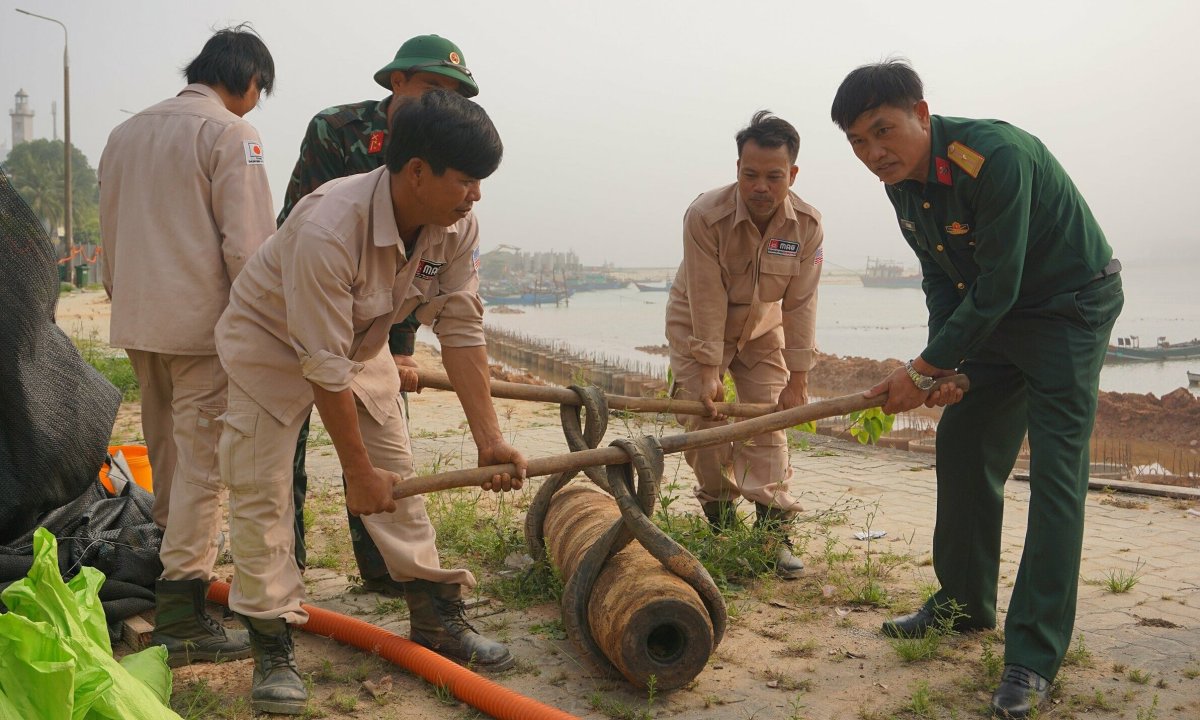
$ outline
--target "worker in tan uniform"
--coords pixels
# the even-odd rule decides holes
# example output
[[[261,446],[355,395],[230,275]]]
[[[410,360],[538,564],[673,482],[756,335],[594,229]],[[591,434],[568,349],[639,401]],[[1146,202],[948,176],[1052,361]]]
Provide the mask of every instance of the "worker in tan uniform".
[[[762,110],[737,135],[737,182],[702,194],[691,205],[684,217],[683,260],[671,288],[666,311],[666,332],[676,397],[704,401],[710,416],[679,416],[688,431],[721,425],[726,419],[715,411],[714,402],[724,400],[724,375],[731,374],[739,402],[777,404],[782,411],[808,402],[807,375],[815,363],[815,315],[822,258],[823,233],[819,213],[790,190],[797,175],[798,133],[788,122]],[[776,431],[742,441],[684,452],[697,478],[696,495],[713,530],[719,532],[738,522],[735,508],[739,497],[755,503],[757,524],[776,537],[776,574],[789,580],[803,573],[802,562],[792,554],[788,528],[800,506],[787,489],[791,475],[785,431]]]
[[[344,474],[347,509],[362,518],[393,579],[404,584],[413,641],[479,669],[498,670],[513,666],[513,657],[503,645],[478,635],[465,621],[462,588],[476,585],[469,570],[441,568],[434,533],[420,496],[393,501],[392,488],[415,477],[398,371],[386,344],[392,324],[413,314],[439,336],[444,364],[468,419],[481,466],[512,462],[519,476],[496,475],[483,486],[496,491],[519,488],[527,463],[503,438],[491,399],[478,276],[479,238],[472,205],[480,199],[480,182],[499,166],[503,145],[486,112],[470,101],[446,90],[434,90],[402,104],[394,114],[384,168],[331,181],[304,197],[234,283],[229,306],[217,326],[217,351],[230,378],[229,406],[220,446],[221,472],[230,487],[231,545],[235,566],[229,605],[249,630],[256,663],[250,703],[256,711],[302,714],[308,695],[296,667],[289,625],[306,623],[303,580],[293,556],[292,449],[299,429],[314,404],[331,438]]]
[[[184,71],[189,84],[177,95],[134,115],[112,131],[99,164],[101,234],[105,261],[102,281],[112,301],[110,344],[126,349],[140,386],[143,431],[154,475],[154,520],[165,529],[160,551],[164,572],[156,584],[156,625],[153,642],[166,645],[172,666],[196,660],[248,657],[248,639],[242,630],[226,631],[205,613],[204,602],[217,554],[223,489],[217,465],[217,444],[226,401],[226,377],[215,352],[214,328],[228,301],[230,286],[250,257],[273,231],[273,209],[261,141],[255,128],[242,119],[273,88],[273,58],[262,40],[245,26],[215,32]]]

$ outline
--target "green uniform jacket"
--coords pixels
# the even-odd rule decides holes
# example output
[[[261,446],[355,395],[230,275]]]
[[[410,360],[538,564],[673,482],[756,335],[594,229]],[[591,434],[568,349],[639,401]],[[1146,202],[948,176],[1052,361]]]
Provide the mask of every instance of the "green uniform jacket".
[[[1001,319],[1012,310],[1035,307],[1054,295],[1083,288],[1109,261],[1113,253],[1087,204],[1059,163],[1035,136],[1002,121],[955,118],[931,116],[931,163],[925,184],[910,180],[886,187],[905,238],[920,260],[929,316],[929,342],[920,357],[937,368],[954,369],[987,339]]]
[[[335,106],[325,109],[312,118],[302,141],[299,158],[290,178],[277,224],[281,226],[300,199],[330,180],[371,171],[385,164],[385,152],[388,129],[387,109],[393,97],[389,96],[381,101],[371,101]],[[393,326],[389,344],[392,354],[412,355],[413,351],[413,336],[420,324],[412,315]]]

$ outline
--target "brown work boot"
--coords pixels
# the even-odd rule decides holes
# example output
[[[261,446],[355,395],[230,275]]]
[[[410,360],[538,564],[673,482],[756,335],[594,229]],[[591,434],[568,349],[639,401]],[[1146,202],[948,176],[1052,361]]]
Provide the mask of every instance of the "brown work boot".
[[[152,643],[166,646],[168,653],[168,666],[179,667],[195,662],[242,659],[251,656],[248,634],[239,630],[228,630],[206,612],[205,606],[208,584],[202,580],[168,580],[159,578],[155,584],[156,609]]]
[[[724,530],[734,527],[738,520],[735,508],[735,503],[731,501],[710,501],[701,503],[702,510],[714,534],[721,534]]]
[[[790,514],[779,508],[756,503],[756,521],[755,526],[761,528],[778,540],[776,547],[775,570],[776,575],[782,579],[790,580],[799,578],[803,573],[804,567],[802,561],[793,554],[793,547],[789,533],[792,522]]]
[[[309,696],[296,664],[291,629],[283,619],[260,619],[235,614],[247,629],[254,657],[254,670],[251,695],[251,708],[257,712],[295,715],[304,714]]]
[[[467,622],[461,586],[456,584],[443,584],[422,580],[416,580],[405,583],[406,600],[410,613],[410,640],[464,665],[486,671],[499,672],[513,667],[515,660],[507,648],[502,644],[482,636]]]

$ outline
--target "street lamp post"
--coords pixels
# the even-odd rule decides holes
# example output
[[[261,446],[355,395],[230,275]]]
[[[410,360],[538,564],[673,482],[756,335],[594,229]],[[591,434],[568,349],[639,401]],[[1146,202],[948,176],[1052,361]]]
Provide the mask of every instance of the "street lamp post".
[[[69,67],[68,44],[68,35],[66,26],[61,21],[48,17],[17,8],[16,12],[58,24],[64,31],[63,75],[64,95],[64,190],[65,218],[64,222],[67,246],[67,255],[68,273],[72,271],[71,265],[74,253],[73,232],[73,212],[72,163],[70,115]],[[68,279],[74,281],[73,274]]]

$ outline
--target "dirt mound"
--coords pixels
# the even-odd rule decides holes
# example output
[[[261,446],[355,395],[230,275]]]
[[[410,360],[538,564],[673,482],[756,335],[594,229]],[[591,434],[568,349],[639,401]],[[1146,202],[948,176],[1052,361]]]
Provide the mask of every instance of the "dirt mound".
[[[809,374],[809,387],[844,394],[860,391],[871,387],[882,380],[903,361],[892,359],[880,361],[854,356],[842,356],[818,353],[815,367]]]
[[[1200,444],[1200,398],[1195,397],[1186,388],[1179,388],[1160,399],[1153,394],[1102,392],[1099,398],[1094,436],[1138,440],[1167,442],[1177,446],[1196,447]]]
[[[510,370],[499,364],[489,364],[489,373],[492,379],[510,382],[534,385],[547,385],[543,380],[528,373]]]

